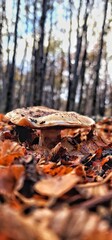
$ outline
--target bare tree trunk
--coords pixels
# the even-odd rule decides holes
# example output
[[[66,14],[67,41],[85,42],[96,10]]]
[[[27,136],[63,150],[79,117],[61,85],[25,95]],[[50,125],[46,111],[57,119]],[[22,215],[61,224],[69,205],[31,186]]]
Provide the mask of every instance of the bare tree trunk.
[[[110,116],[112,116],[112,84],[110,84]]]
[[[20,0],[18,0],[17,3],[17,7],[16,20],[15,24],[14,39],[14,47],[13,54],[12,63],[10,75],[8,85],[7,94],[6,105],[5,110],[6,112],[10,111],[13,107],[13,101],[14,85],[14,81],[15,67],[16,53],[17,47],[18,31],[18,24],[19,18],[20,4]]]
[[[29,81],[28,82],[27,84],[25,80],[25,86],[27,86],[28,87],[27,92],[25,95],[26,97],[26,106],[34,105],[33,104],[34,98],[35,86],[37,79],[37,51],[38,44],[36,31],[37,29],[37,4],[38,0],[34,0],[33,7],[33,44],[31,60],[31,68],[30,77],[29,77],[25,79]]]
[[[83,56],[81,69],[80,72],[81,86],[79,96],[79,101],[77,110],[80,114],[81,113],[83,112],[84,114],[84,110],[82,109],[81,108],[82,101],[83,97],[83,93],[85,80],[85,76],[86,66],[87,52],[87,34],[86,36],[86,43]]]
[[[2,55],[2,32],[3,24],[5,9],[5,2],[6,1],[2,0],[2,3],[0,5],[0,78],[2,81],[2,70],[3,72],[2,65],[2,60],[3,62]]]
[[[24,92],[28,90],[26,89],[24,89],[23,83],[24,69],[25,62],[27,51],[28,43],[26,39],[25,50],[24,48],[24,53],[21,65],[21,70],[19,84],[19,88],[18,95],[16,101],[17,107],[20,107],[21,105],[21,97],[24,93]]]
[[[60,80],[58,92],[58,98],[57,105],[57,109],[60,109],[61,105],[61,93],[63,81],[63,77],[64,63],[64,53],[62,49],[61,51],[61,63],[60,76]]]
[[[54,106],[54,97],[55,91],[54,93],[55,85],[55,60],[56,62],[55,57],[55,51],[53,51],[52,61],[50,63],[49,69],[49,73],[47,77],[47,82],[48,84],[45,89],[48,87],[48,90],[46,90],[44,100],[44,104],[49,107],[53,108]]]
[[[78,12],[77,17],[77,25],[78,23],[77,30],[77,40],[76,51],[75,58],[74,71],[74,75],[72,80],[69,86],[70,87],[69,89],[69,93],[68,105],[67,107],[69,111],[74,110],[75,93],[75,91],[76,87],[77,89],[78,80],[77,71],[79,59],[81,50],[82,42],[82,35],[80,36],[79,30],[80,26],[79,23],[80,19],[80,15],[82,4],[82,0],[80,0]]]
[[[2,0],[1,4],[0,2],[0,80],[2,87],[0,90],[0,99],[2,102],[4,91],[4,83],[3,68],[3,51],[2,47],[3,49],[2,42],[2,35],[3,23],[5,15],[5,0]]]
[[[21,64],[21,70],[20,74],[19,87],[18,94],[16,102],[17,103],[17,107],[21,107],[21,103],[23,107],[23,102],[25,107],[26,103],[26,94],[28,90],[26,87],[27,87],[27,82],[26,84],[27,78],[27,76],[25,76],[25,80],[24,77],[24,70],[25,62],[27,54],[28,42],[28,41],[26,38],[25,45],[25,46],[23,58]],[[25,20],[26,26],[25,32],[26,36],[27,36],[29,28],[29,13],[28,0],[26,2],[25,10],[26,8],[26,16]],[[24,82],[22,81],[24,80]]]
[[[79,78],[78,71],[79,62],[82,46],[83,33],[84,33],[87,23],[88,15],[88,10],[89,0],[87,0],[86,3],[86,8],[85,13],[84,22],[82,30],[82,32],[81,36],[78,30],[77,35],[77,46],[75,58],[74,70],[71,90],[70,101],[70,105],[69,110],[74,110],[75,106],[76,95],[77,91],[78,82]],[[81,1],[80,3],[79,10],[80,10],[82,3]],[[79,15],[78,17],[78,22],[79,20]],[[80,11],[79,12],[80,14]],[[79,26],[79,23],[78,24]]]
[[[50,73],[51,77],[50,75],[51,85],[51,103],[50,104],[51,108],[54,108],[54,96],[55,92],[54,94],[55,80],[55,56],[54,59],[52,62],[51,75]]]
[[[88,28],[87,23],[88,17],[91,13],[92,7],[93,9],[94,1],[95,0],[93,0],[90,5],[90,9],[86,12],[85,19],[85,24],[83,29],[84,43],[85,44],[84,47],[84,51],[82,59],[82,61],[79,74],[81,84],[80,89],[79,97],[79,101],[78,105],[77,110],[79,113],[83,114],[85,113],[84,109],[85,109],[83,105],[82,107],[83,95],[85,84],[85,77],[86,69],[87,53],[87,46],[88,48],[87,44],[88,46],[87,37],[87,32]]]
[[[47,0],[43,0],[42,3],[42,13],[40,21],[40,38],[38,44],[38,49],[35,50],[35,59],[36,63],[35,61],[36,67],[35,65],[36,70],[34,82],[34,89],[33,104],[36,105],[41,105],[42,101],[43,82],[44,66],[44,43],[45,29],[45,25],[47,9],[47,5],[48,1]]]
[[[91,104],[89,104],[90,92],[90,83],[91,85],[90,81],[88,84],[85,84],[85,92],[83,93],[85,93],[83,97],[83,100],[81,106],[81,114],[85,114],[89,115],[89,108],[91,108]]]
[[[105,62],[106,60],[105,69],[105,75],[104,84],[104,88],[101,92],[100,97],[101,95],[100,99],[99,108],[99,114],[103,117],[105,115],[106,105],[106,101],[107,87],[108,72],[108,61],[106,57]]]
[[[70,23],[69,36],[69,41],[68,56],[68,75],[69,73],[68,78],[68,95],[67,99],[66,110],[68,111],[70,107],[70,101],[71,87],[71,75],[72,71],[71,58],[71,40],[72,26],[72,14],[73,16],[72,8],[72,4],[73,4],[71,0],[69,0],[69,5],[70,17],[70,21],[69,25]]]
[[[6,19],[7,33],[7,62],[5,75],[6,79],[6,82],[9,76],[9,62],[10,50],[9,46],[11,34],[13,34],[9,32],[8,25],[8,21],[6,17],[5,21]]]
[[[51,4],[50,8],[51,6],[50,12],[51,10],[50,17],[50,27],[49,31],[48,44],[46,51],[44,62],[44,70],[43,77],[44,75],[43,84],[44,86],[44,82],[46,73],[46,69],[48,60],[48,56],[51,42],[52,31],[53,25],[53,4],[54,0],[52,0]]]
[[[104,39],[105,27],[106,19],[107,15],[108,1],[109,0],[105,0],[104,11],[104,16],[102,28],[100,43],[100,46],[97,60],[96,65],[96,71],[93,87],[93,95],[92,110],[92,114],[94,117],[97,113],[98,109],[97,100],[98,94],[99,78],[99,73],[101,64],[102,52]]]

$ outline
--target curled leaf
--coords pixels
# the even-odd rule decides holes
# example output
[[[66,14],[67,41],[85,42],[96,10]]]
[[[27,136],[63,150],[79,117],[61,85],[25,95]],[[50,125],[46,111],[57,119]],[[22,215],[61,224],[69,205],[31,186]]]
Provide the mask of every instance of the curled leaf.
[[[19,157],[24,156],[25,152],[25,148],[18,144],[19,143],[13,142],[10,140],[5,140],[4,142],[0,141],[0,164],[3,165],[10,165],[14,160],[14,159]]]
[[[0,166],[0,194],[7,195],[9,195],[13,193],[15,189],[20,188],[21,182],[22,181],[21,178],[23,176],[24,172],[24,167],[21,165],[16,165],[14,166]]]

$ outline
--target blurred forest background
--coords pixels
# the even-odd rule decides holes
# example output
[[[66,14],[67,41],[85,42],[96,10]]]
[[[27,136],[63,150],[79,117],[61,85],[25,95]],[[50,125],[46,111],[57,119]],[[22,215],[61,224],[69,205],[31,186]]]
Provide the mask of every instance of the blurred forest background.
[[[18,107],[37,105],[43,105],[54,108],[69,111],[73,110],[90,116],[99,116],[112,115],[112,0],[0,0],[0,112],[6,112]]]

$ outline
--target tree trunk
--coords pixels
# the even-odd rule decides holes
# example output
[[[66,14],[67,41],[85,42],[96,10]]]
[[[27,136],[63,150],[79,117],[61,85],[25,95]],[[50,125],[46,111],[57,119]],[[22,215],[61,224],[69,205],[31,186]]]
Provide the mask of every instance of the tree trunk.
[[[93,0],[90,5],[90,9],[87,11],[86,12],[85,17],[85,21],[83,30],[84,40],[84,52],[83,54],[81,66],[79,74],[81,84],[80,89],[79,97],[79,101],[78,105],[77,110],[79,113],[84,114],[84,107],[82,106],[83,96],[84,89],[85,83],[85,75],[86,69],[87,53],[87,45],[88,47],[87,38],[87,32],[88,28],[87,23],[88,18],[91,13],[92,7],[93,9],[94,1],[95,0]],[[87,6],[88,8],[88,3],[90,2],[87,2]]]
[[[70,101],[71,87],[71,75],[72,71],[71,58],[71,40],[72,26],[72,14],[73,16],[72,7],[72,2],[73,1],[69,0],[69,5],[70,17],[70,21],[69,26],[70,24],[69,35],[69,41],[68,56],[68,94],[66,107],[66,111],[68,111],[70,107]]]
[[[24,52],[23,58],[21,64],[20,76],[19,85],[18,83],[19,87],[18,94],[16,102],[17,103],[17,107],[19,107],[23,106],[23,103],[25,107],[26,105],[26,97],[28,89],[27,87],[28,83],[25,81],[29,80],[27,78],[27,73],[25,77],[24,75],[24,69],[27,53],[28,45],[28,41],[26,38]],[[25,23],[26,24],[25,31],[26,36],[28,35],[29,27],[29,11],[28,0],[26,1],[25,10],[26,10]],[[23,81],[24,79],[24,83]]]
[[[104,16],[102,28],[100,43],[100,46],[98,55],[96,65],[96,72],[94,81],[93,90],[93,94],[92,109],[92,115],[94,116],[96,115],[98,111],[98,107],[97,100],[98,94],[99,78],[99,74],[101,63],[102,54],[103,46],[104,39],[105,27],[107,12],[108,4],[108,0],[105,0],[104,12]]]
[[[17,47],[18,31],[18,24],[19,18],[20,4],[20,0],[18,0],[17,3],[17,7],[16,20],[15,24],[14,39],[14,46],[13,55],[11,69],[9,80],[8,85],[7,94],[6,105],[5,110],[6,112],[10,111],[13,107],[13,103],[14,87],[14,81],[15,67],[16,53]]]
[[[84,20],[85,18],[82,30],[82,34],[80,34],[80,27],[79,23],[80,19],[80,13],[82,5],[82,1],[80,1],[77,20],[78,21],[77,34],[77,42],[75,58],[74,70],[72,82],[69,85],[69,90],[68,99],[69,97],[68,103],[69,101],[67,108],[67,109],[72,110],[74,110],[75,104],[76,95],[78,83],[79,76],[78,71],[79,62],[82,46],[83,32],[84,34],[87,23],[88,16],[88,12],[87,9],[88,11],[89,0],[87,0],[86,5],[85,15]]]
[[[110,116],[112,116],[112,84],[110,84]]]
[[[62,49],[61,51],[61,63],[60,76],[60,80],[58,92],[58,98],[57,105],[57,109],[60,109],[61,107],[61,93],[63,81],[63,77],[64,63],[64,53]]]
[[[2,42],[2,35],[3,23],[5,15],[5,2],[6,1],[2,0],[2,3],[0,5],[0,81],[2,84],[0,91],[0,100],[2,101],[4,93],[4,89],[5,91],[4,87],[4,83],[3,68],[3,51],[2,47],[3,49]]]
[[[8,22],[6,17],[5,22],[6,20],[7,34],[7,62],[5,75],[6,79],[7,80],[9,76],[9,62],[10,50],[9,46],[11,34],[9,31],[8,26]],[[6,82],[7,82],[7,81],[6,80]]]
[[[27,53],[27,51],[28,43],[26,39],[25,50],[24,48],[24,53],[21,65],[21,70],[19,84],[19,89],[17,98],[16,103],[17,103],[17,107],[20,107],[21,105],[21,96],[23,96],[23,95],[27,89],[24,89],[23,83],[24,69],[25,61]]]
[[[51,42],[51,38],[53,26],[53,0],[52,1],[51,7],[50,11],[51,9],[50,18],[50,27],[49,31],[48,44],[46,51],[44,63],[44,70],[43,68],[44,71],[43,76],[47,75],[46,74],[46,69],[48,60],[48,56]],[[44,81],[44,79],[42,80]],[[42,83],[44,84],[44,82]]]
[[[86,26],[87,24],[88,14],[88,10],[89,0],[87,0],[86,4],[86,8],[85,13],[84,22],[82,30],[82,34],[80,35],[78,31],[77,42],[77,46],[75,58],[74,70],[72,84],[72,88],[70,98],[70,110],[74,110],[75,106],[76,96],[78,84],[79,77],[78,70],[79,63],[80,57],[82,46],[83,34],[85,31]]]
[[[69,85],[68,104],[67,109],[71,111],[72,110],[74,110],[74,104],[75,98],[75,94],[78,82],[77,70],[78,66],[79,59],[81,50],[82,42],[82,35],[80,36],[79,30],[80,26],[79,23],[80,19],[80,15],[82,4],[82,0],[80,0],[78,12],[77,19],[77,25],[78,23],[77,30],[77,41],[76,48],[75,59],[73,78]]]
[[[83,92],[84,88],[85,78],[86,65],[87,53],[87,48],[86,50],[87,46],[87,40],[86,43],[85,48],[83,56],[81,69],[80,72],[81,85],[80,90],[79,97],[79,101],[78,105],[77,112],[82,113],[83,109],[82,111],[81,106],[83,98]]]
[[[36,68],[34,83],[34,89],[33,104],[36,105],[41,105],[42,101],[43,82],[44,64],[44,43],[45,29],[45,25],[47,9],[47,0],[43,0],[42,3],[42,13],[40,21],[40,38],[38,44],[38,49],[35,50],[35,70]]]
[[[109,60],[105,59],[106,63],[105,64],[105,75],[104,84],[104,88],[101,92],[101,96],[99,106],[99,114],[103,117],[105,115],[106,105],[106,101],[107,87],[108,72],[108,62],[107,61]]]
[[[53,108],[54,108],[54,96],[55,92],[54,94],[55,82],[55,56],[53,62],[52,60],[52,65],[50,77],[51,85],[51,98],[50,107]]]

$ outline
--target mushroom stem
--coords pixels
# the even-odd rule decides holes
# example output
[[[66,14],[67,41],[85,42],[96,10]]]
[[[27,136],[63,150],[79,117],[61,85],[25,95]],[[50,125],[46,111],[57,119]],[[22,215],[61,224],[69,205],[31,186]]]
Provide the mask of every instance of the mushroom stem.
[[[48,128],[46,129],[41,129],[41,134],[40,138],[39,145],[44,146],[51,149],[52,148],[58,143],[61,141],[61,133],[60,129],[54,128]]]

